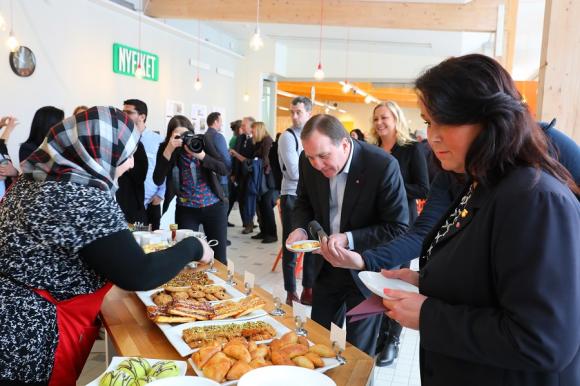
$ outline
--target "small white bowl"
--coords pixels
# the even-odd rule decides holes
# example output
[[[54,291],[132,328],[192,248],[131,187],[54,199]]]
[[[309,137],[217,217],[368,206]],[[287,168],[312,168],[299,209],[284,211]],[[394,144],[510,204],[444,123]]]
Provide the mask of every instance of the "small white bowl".
[[[326,375],[316,371],[295,366],[270,366],[258,368],[251,371],[242,376],[238,382],[238,386],[297,386],[336,386],[336,383]]]
[[[172,377],[160,379],[147,384],[147,386],[219,386],[220,384],[210,379],[202,377],[194,376],[180,376],[176,377]]]

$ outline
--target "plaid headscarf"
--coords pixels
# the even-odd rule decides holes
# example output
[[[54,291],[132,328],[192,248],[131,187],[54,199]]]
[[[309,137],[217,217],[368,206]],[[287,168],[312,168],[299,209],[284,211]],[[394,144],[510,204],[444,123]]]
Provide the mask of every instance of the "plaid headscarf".
[[[52,127],[41,145],[22,165],[23,173],[29,175],[36,181],[68,181],[82,185],[95,187],[113,192],[116,190],[115,175],[117,167],[130,157],[136,150],[140,136],[139,131],[134,129],[134,124],[125,113],[113,107],[95,106],[86,111],[67,118],[60,123]]]

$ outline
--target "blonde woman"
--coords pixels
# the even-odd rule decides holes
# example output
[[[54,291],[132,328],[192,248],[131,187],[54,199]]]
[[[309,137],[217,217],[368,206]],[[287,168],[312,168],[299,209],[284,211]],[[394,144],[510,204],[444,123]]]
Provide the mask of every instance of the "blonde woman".
[[[262,239],[262,243],[272,243],[277,242],[277,231],[273,209],[278,193],[275,189],[275,185],[270,166],[269,153],[273,143],[273,139],[268,133],[264,123],[258,121],[251,124],[252,133],[252,137],[254,144],[254,151],[251,159],[260,161],[261,167],[260,171],[256,170],[257,161],[252,161],[253,169],[253,176],[249,180],[249,184],[254,184],[260,181],[256,198],[255,205],[261,232],[251,238],[256,239]],[[230,151],[233,156],[241,162],[245,162],[248,159],[235,151]],[[256,174],[262,172],[261,179],[256,179]],[[250,208],[253,203],[250,197]]]
[[[397,159],[404,182],[406,191],[409,210],[409,225],[413,224],[418,215],[416,204],[416,199],[425,199],[429,191],[429,183],[426,159],[417,142],[411,138],[407,121],[402,110],[395,102],[387,101],[376,106],[373,111],[373,132],[377,145]],[[386,318],[382,328],[382,332],[379,342],[379,347],[381,351],[377,357],[377,366],[387,366],[393,363],[398,354],[399,337],[402,328],[396,321]]]

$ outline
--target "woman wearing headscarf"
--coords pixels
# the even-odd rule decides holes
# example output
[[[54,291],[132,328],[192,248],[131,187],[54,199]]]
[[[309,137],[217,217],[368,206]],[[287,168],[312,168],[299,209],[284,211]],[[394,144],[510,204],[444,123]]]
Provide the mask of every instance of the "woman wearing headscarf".
[[[13,185],[0,205],[0,385],[74,385],[89,353],[99,328],[96,318],[104,296],[114,283],[127,290],[145,290],[153,288],[174,277],[185,264],[193,260],[209,261],[213,255],[206,243],[191,237],[169,249],[145,255],[127,228],[123,214],[114,199],[116,179],[133,165],[132,155],[137,147],[139,134],[126,114],[112,107],[93,107],[84,114],[70,117],[52,127],[41,145],[23,164],[23,174]]]
[[[420,261],[420,273],[406,269],[383,272],[385,276],[404,280],[419,286],[419,293],[385,289],[387,315],[406,327],[419,330],[421,382],[423,386],[479,386],[498,385],[521,386],[576,386],[580,384],[580,249],[580,205],[575,196],[580,190],[567,170],[551,156],[546,137],[531,115],[508,72],[494,59],[482,55],[474,54],[445,60],[418,78],[416,86],[422,116],[427,126],[429,142],[444,171],[466,174],[467,181],[462,192],[424,241]]]

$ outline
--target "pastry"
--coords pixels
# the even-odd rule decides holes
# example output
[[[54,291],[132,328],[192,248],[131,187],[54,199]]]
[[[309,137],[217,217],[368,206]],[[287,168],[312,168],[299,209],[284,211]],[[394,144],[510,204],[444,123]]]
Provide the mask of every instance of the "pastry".
[[[202,370],[204,376],[213,380],[219,383],[223,382],[226,375],[232,366],[230,359],[222,352],[218,352],[205,365]]]
[[[303,336],[299,336],[297,340],[297,344],[298,343],[307,347],[311,346],[310,345],[309,342],[307,338]]]
[[[262,358],[255,358],[257,359],[253,359],[248,365],[254,369],[267,366],[272,365],[272,363]]]
[[[269,353],[269,349],[267,346],[261,345],[254,350],[250,352],[250,353],[252,360],[258,358],[265,358],[267,357]]]
[[[145,359],[138,357],[134,358],[124,359],[117,367],[117,370],[124,372],[131,376],[132,378],[136,379],[147,376],[152,366]]]
[[[307,357],[303,356],[297,356],[292,359],[293,362],[300,367],[311,369],[314,369],[315,367],[313,363]]]
[[[296,343],[298,342],[298,338],[297,334],[293,331],[290,331],[282,336],[280,339],[283,343],[283,347],[284,346],[287,344],[291,344]]]
[[[201,347],[198,351],[194,353],[191,357],[193,361],[198,368],[203,368],[206,363],[217,353],[221,351],[221,345],[217,344],[212,345],[208,345]]]
[[[295,366],[295,364],[290,358],[290,357],[278,351],[272,351],[271,355],[272,363],[275,365],[284,365]]]
[[[325,366],[324,362],[320,356],[319,355],[312,352],[307,352],[309,353],[304,354],[304,357],[308,358],[314,365],[317,368],[323,367]]]
[[[153,365],[147,375],[154,377],[157,379],[172,377],[179,375],[179,369],[174,361],[159,361]]]
[[[173,298],[168,294],[162,291],[156,294],[152,297],[153,302],[158,306],[163,306],[171,304],[173,302]]]
[[[226,377],[227,380],[237,380],[241,378],[244,374],[252,370],[253,369],[248,363],[241,361],[237,361],[231,368],[227,374]]]
[[[223,348],[223,352],[229,356],[238,360],[248,363],[252,360],[252,358],[249,352],[246,347],[241,344],[228,344]]]
[[[105,373],[99,382],[99,386],[132,386],[134,383],[134,378],[129,375],[126,372],[115,370]]]
[[[335,357],[335,354],[332,349],[331,350],[328,346],[321,344],[315,344],[309,348],[309,351],[315,353],[324,358],[328,358]]]
[[[307,353],[308,352],[308,348],[302,345],[296,343],[294,344],[290,344],[283,347],[280,351],[283,355],[287,356],[292,359],[293,358],[297,356],[301,356]]]

